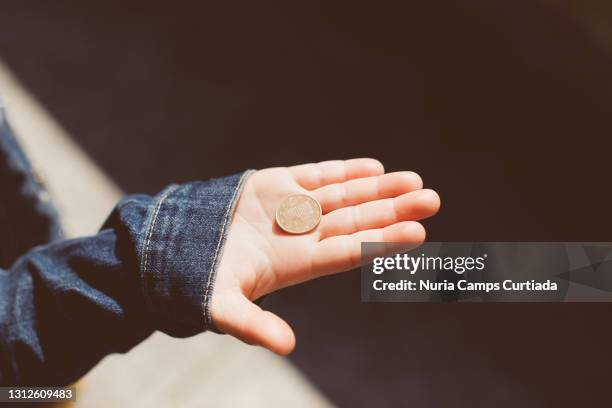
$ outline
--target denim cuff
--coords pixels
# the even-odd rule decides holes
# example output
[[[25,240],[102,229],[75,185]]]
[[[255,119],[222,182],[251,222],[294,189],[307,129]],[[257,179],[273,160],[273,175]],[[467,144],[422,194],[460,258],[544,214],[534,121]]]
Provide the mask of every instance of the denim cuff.
[[[140,252],[140,263],[141,281],[145,299],[160,330],[175,336],[188,336],[213,328],[210,308],[210,304],[215,281],[216,271],[222,255],[224,245],[235,208],[245,182],[252,170],[227,177],[169,186],[155,198],[152,210],[148,215]]]

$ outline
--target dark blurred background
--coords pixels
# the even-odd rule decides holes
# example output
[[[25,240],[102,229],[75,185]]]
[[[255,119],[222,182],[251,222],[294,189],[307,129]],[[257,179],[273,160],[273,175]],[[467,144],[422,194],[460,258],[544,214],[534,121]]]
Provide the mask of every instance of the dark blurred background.
[[[245,169],[368,155],[382,160],[389,171],[407,169],[419,171],[428,186],[438,190],[444,203],[439,216],[427,223],[430,240],[489,241],[611,241],[609,180],[612,83],[612,3],[601,1],[535,1],[323,2],[241,1],[215,2],[127,2],[3,1],[0,7],[0,56],[104,170],[127,192],[156,192],[168,183],[223,175]],[[608,368],[612,362],[612,306],[605,304],[360,304],[357,273],[318,280],[268,297],[267,305],[294,324],[300,344],[292,360],[331,400],[342,406],[476,406],[526,406],[610,404]]]

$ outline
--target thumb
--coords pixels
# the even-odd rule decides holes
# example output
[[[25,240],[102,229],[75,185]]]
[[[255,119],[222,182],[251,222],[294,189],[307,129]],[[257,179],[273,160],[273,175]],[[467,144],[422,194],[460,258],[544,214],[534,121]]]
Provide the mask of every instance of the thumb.
[[[231,335],[249,344],[262,346],[280,355],[287,355],[295,348],[295,336],[289,325],[282,319],[273,313],[263,310],[240,293],[218,293],[213,296],[212,301],[213,322],[216,328],[223,332]]]

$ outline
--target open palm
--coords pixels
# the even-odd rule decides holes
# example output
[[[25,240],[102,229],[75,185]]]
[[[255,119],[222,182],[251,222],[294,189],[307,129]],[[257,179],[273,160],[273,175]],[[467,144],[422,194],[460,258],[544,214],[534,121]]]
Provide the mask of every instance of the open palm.
[[[384,242],[421,243],[425,238],[425,230],[417,220],[434,215],[439,207],[439,199],[435,191],[422,189],[422,182],[419,176],[412,172],[385,173],[381,163],[372,159],[354,159],[345,161],[330,161],[291,167],[273,168],[257,171],[248,178],[236,208],[218,269],[211,307],[213,322],[218,329],[251,344],[258,344],[280,354],[288,354],[295,346],[295,337],[289,325],[276,315],[263,310],[251,301],[278,289],[325,275],[353,269],[361,264],[361,242]],[[318,200],[323,210],[321,221],[317,228],[306,234],[292,235],[281,230],[275,222],[276,207],[288,194],[305,193]]]

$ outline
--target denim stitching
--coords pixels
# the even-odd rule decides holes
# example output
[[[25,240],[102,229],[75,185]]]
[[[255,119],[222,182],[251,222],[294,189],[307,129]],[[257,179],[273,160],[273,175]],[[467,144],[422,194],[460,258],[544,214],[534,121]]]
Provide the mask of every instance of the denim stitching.
[[[230,213],[237,203],[237,197],[241,192],[247,177],[254,173],[254,170],[247,170],[241,177],[234,191],[226,209],[220,234],[216,249],[215,250],[204,293],[203,307],[204,311],[206,329],[213,327],[212,317],[210,309],[209,300],[210,291],[214,286],[214,281],[213,279],[216,275],[218,256],[222,245],[225,241],[226,235],[225,231],[227,226]]]
[[[153,233],[155,224],[162,205],[165,199],[179,186],[175,185],[168,188],[163,194],[160,198],[158,202],[152,215],[147,234],[147,236],[143,244],[143,259],[141,263],[141,281],[145,297],[148,293],[146,289],[146,282],[145,277],[147,270],[148,258],[151,240]]]

